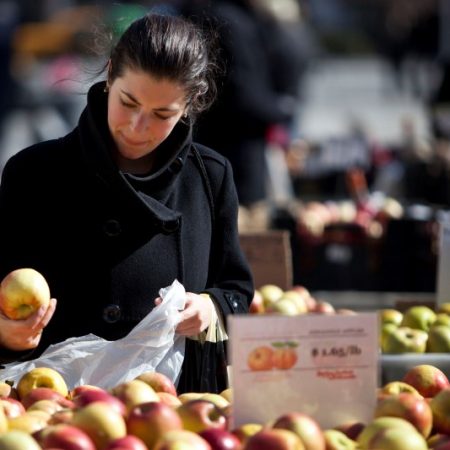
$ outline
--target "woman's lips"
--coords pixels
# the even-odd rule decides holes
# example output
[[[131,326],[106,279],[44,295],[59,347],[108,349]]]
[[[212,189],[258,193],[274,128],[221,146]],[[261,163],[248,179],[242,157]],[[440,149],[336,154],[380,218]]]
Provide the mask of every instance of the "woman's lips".
[[[139,142],[131,140],[126,136],[124,134],[120,133],[121,139],[128,145],[136,147],[141,147],[147,145],[148,145],[148,141],[141,141]]]

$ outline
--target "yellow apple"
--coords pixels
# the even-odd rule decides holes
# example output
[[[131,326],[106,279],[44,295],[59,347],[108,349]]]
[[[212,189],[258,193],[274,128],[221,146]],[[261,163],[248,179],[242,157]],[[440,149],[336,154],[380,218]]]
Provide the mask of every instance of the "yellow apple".
[[[36,432],[47,426],[48,420],[50,416],[46,415],[35,414],[37,412],[32,413],[27,412],[19,416],[8,419],[8,430],[18,430],[23,431],[29,434]]]
[[[200,398],[204,395],[203,393],[195,392],[186,392],[178,395],[178,399],[180,400],[182,404],[188,402],[188,401]]]
[[[79,428],[87,434],[94,442],[97,449],[102,450],[113,440],[123,437],[127,434],[126,423],[124,417],[116,410],[106,403],[101,401],[91,403],[75,411],[72,419],[71,424]]]
[[[110,393],[124,403],[128,412],[136,405],[147,402],[159,402],[160,398],[152,387],[145,382],[137,379],[127,381],[123,382],[116,386],[110,389]]]
[[[42,274],[31,268],[19,268],[7,274],[0,284],[0,309],[8,318],[16,320],[25,319],[41,307],[49,305],[50,297],[50,290],[46,280]]]
[[[0,449],[9,450],[41,450],[41,446],[37,442],[31,435],[26,432],[18,430],[10,430],[0,435]]]
[[[69,393],[68,387],[62,375],[54,369],[47,367],[37,367],[26,372],[19,380],[17,386],[17,391],[20,399],[22,399],[32,390],[39,387],[47,387],[59,393],[65,397],[67,397]]]
[[[230,402],[221,395],[220,394],[210,393],[206,393],[201,396],[201,399],[208,400],[214,403],[217,407],[222,408],[227,408],[230,404]]]
[[[220,392],[221,397],[222,396],[231,403],[232,401],[233,390],[232,387],[229,387]]]

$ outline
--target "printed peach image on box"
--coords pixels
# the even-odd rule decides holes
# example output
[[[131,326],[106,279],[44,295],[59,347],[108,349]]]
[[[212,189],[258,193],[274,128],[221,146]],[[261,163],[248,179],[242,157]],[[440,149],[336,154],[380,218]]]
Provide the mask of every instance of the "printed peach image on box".
[[[298,358],[297,348],[299,344],[295,341],[279,341],[264,345],[259,345],[251,350],[247,358],[247,365],[251,371],[287,370],[295,366]]]

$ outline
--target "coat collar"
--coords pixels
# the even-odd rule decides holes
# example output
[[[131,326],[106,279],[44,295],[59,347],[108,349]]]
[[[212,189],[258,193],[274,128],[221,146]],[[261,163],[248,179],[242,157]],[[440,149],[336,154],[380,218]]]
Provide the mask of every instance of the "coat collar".
[[[80,136],[83,159],[91,172],[107,189],[115,192],[119,201],[122,197],[124,201],[135,203],[142,208],[150,209],[162,220],[170,220],[179,215],[168,209],[164,204],[172,191],[175,182],[185,164],[192,141],[192,126],[179,122],[170,135],[155,151],[160,154],[159,163],[157,170],[145,177],[137,177],[120,171],[111,156],[111,150],[115,144],[109,131],[107,120],[107,93],[104,92],[105,82],[100,82],[93,85],[88,92],[87,105],[80,117],[78,127]]]

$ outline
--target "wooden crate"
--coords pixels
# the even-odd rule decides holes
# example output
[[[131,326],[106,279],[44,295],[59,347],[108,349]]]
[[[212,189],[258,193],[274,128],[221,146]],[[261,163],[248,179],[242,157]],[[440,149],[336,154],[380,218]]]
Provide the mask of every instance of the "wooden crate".
[[[292,256],[289,231],[283,230],[271,230],[269,231],[240,233],[240,241],[242,249],[248,260],[253,274],[255,288],[258,288],[265,284],[274,284],[285,290],[292,288],[293,279]]]

